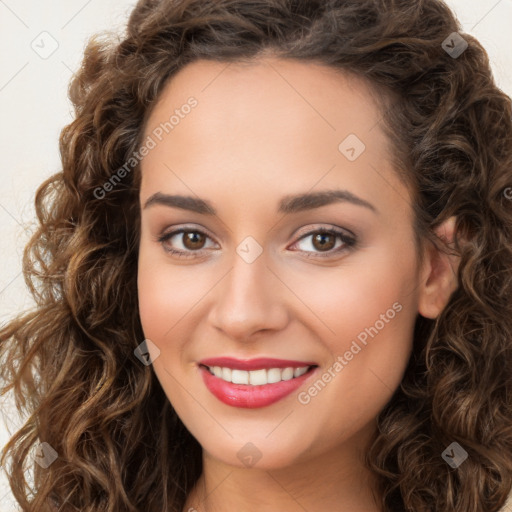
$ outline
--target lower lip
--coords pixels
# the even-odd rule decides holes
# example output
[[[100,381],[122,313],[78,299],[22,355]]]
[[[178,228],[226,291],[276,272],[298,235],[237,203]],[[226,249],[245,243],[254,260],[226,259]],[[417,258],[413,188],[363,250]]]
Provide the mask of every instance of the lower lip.
[[[302,385],[312,374],[316,368],[310,370],[302,376],[285,381],[269,384],[256,386],[230,383],[223,380],[210,373],[208,369],[200,366],[204,383],[210,392],[218,399],[222,402],[233,407],[246,408],[258,408],[270,405],[286,397]]]

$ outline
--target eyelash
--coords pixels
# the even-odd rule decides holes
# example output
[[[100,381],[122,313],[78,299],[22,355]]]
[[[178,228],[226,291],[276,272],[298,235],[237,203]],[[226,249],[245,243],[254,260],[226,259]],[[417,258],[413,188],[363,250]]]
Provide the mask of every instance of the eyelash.
[[[328,252],[324,253],[319,252],[313,253],[309,251],[298,251],[304,253],[309,258],[328,258],[338,254],[344,251],[350,250],[355,248],[357,242],[356,238],[348,235],[344,232],[334,228],[318,228],[318,229],[310,231],[302,235],[293,245],[306,238],[312,235],[319,234],[327,234],[334,235],[340,239],[344,245],[336,249],[332,249]],[[208,249],[200,249],[196,251],[189,250],[185,251],[165,247],[164,243],[173,237],[181,233],[198,233],[212,239],[204,231],[194,228],[182,228],[159,236],[157,240],[162,246],[165,251],[180,258],[193,258],[196,254],[200,254]]]

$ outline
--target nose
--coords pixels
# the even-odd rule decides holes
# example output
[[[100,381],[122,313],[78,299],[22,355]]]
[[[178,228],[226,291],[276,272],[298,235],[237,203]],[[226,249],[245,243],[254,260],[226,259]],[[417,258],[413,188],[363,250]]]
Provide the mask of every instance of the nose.
[[[216,287],[216,293],[212,301],[213,305],[210,310],[208,319],[211,325],[228,337],[237,341],[251,341],[259,332],[283,329],[289,320],[289,314],[286,305],[286,288],[274,272],[268,266],[268,262],[264,251],[253,263],[248,263],[236,253],[233,256],[233,264],[231,269]]]

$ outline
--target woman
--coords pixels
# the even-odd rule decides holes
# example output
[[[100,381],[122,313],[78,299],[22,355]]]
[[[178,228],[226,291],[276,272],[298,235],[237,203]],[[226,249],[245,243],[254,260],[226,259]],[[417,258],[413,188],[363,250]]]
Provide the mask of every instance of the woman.
[[[142,511],[417,511],[492,512],[502,508],[512,487],[511,377],[512,291],[511,210],[512,112],[510,99],[495,86],[484,49],[460,28],[451,12],[442,1],[345,1],[141,0],[132,13],[122,42],[91,40],[70,91],[77,117],[61,134],[62,171],[40,186],[35,202],[41,226],[25,250],[24,269],[39,307],[2,328],[3,378],[32,416],[4,449],[3,460],[12,459],[11,485],[24,510]],[[24,460],[35,446],[34,491],[30,501],[22,488]]]

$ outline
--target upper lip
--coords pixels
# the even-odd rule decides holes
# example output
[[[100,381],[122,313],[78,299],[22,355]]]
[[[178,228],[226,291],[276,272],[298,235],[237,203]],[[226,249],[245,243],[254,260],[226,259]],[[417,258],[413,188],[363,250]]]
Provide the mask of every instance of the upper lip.
[[[204,359],[199,362],[200,365],[211,367],[215,366],[247,371],[263,369],[278,368],[316,366],[314,362],[278,359],[270,358],[238,359],[229,357],[220,357],[216,358],[212,358]]]

